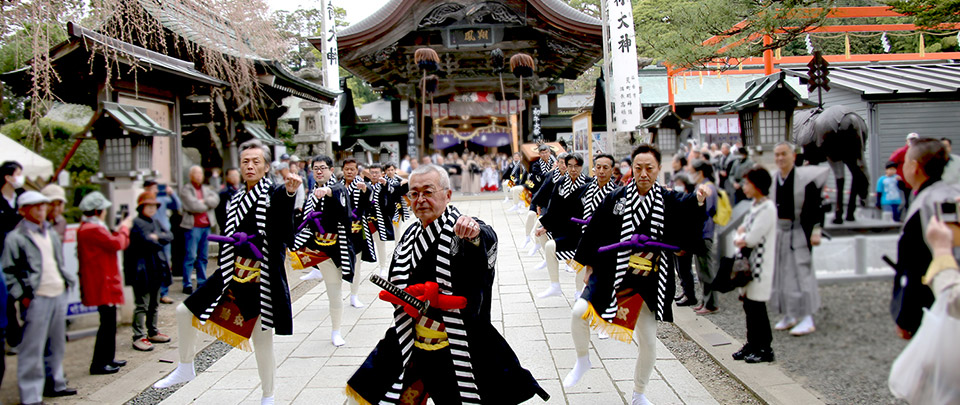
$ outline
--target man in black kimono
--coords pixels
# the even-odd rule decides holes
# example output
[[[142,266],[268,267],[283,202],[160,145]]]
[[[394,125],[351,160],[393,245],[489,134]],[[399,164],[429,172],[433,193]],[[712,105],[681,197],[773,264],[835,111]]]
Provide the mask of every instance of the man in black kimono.
[[[546,145],[540,145],[538,148],[539,159],[531,164],[531,168],[530,175],[524,184],[530,194],[531,200],[525,220],[525,230],[526,238],[524,244],[520,249],[526,249],[533,241],[532,232],[537,219],[539,215],[538,209],[533,200],[546,183],[551,182],[555,172],[558,161],[550,147]]]
[[[569,153],[560,153],[558,157],[555,168],[549,174],[541,186],[533,196],[525,228],[526,234],[535,236],[534,240],[535,244],[527,254],[533,257],[541,249],[548,239],[546,234],[539,236],[533,234],[534,230],[541,227],[539,221],[539,217],[545,213],[556,184],[561,183],[567,176],[566,159]],[[536,267],[539,268],[546,268],[546,260]]]
[[[521,367],[513,351],[491,323],[490,314],[496,256],[497,238],[493,228],[461,213],[449,204],[451,193],[447,172],[435,165],[423,165],[411,173],[409,194],[418,222],[406,230],[397,247],[389,274],[389,281],[421,302],[431,301],[425,313],[416,311],[410,304],[401,304],[397,297],[383,290],[380,297],[395,304],[395,323],[348,382],[346,390],[349,399],[357,403],[424,404],[428,395],[437,404],[518,404],[536,395],[549,398],[529,372]]]
[[[364,307],[358,296],[360,285],[362,281],[361,261],[365,262],[376,263],[376,254],[371,230],[367,221],[367,214],[372,208],[372,191],[369,184],[364,181],[359,175],[359,169],[358,162],[353,158],[346,158],[342,163],[343,179],[341,183],[347,190],[347,202],[351,209],[352,224],[348,229],[348,238],[353,247],[356,258],[354,262],[354,272],[361,277],[354,277],[351,283],[350,305],[356,308]]]
[[[273,333],[291,336],[293,323],[289,290],[284,268],[284,253],[293,233],[292,222],[295,197],[302,180],[295,174],[287,174],[284,184],[276,184],[266,175],[269,169],[270,149],[255,139],[240,145],[240,168],[245,185],[231,200],[227,208],[228,219],[224,235],[232,241],[223,244],[218,257],[219,268],[211,277],[176,309],[178,327],[180,363],[172,373],[155,384],[154,388],[164,388],[192,380],[196,376],[193,361],[196,350],[197,328],[235,347],[246,350],[254,349],[262,388],[262,405],[274,404],[274,374],[276,367],[273,350]]]
[[[304,205],[303,211],[304,220],[298,227],[290,255],[292,267],[296,269],[314,268],[300,279],[307,280],[312,279],[323,280],[327,289],[332,329],[330,342],[335,346],[342,346],[345,342],[340,331],[343,308],[341,292],[342,281],[353,282],[355,277],[354,248],[349,242],[348,230],[352,223],[346,188],[332,177],[333,160],[328,156],[320,155],[312,160],[312,168],[318,187],[311,192]]]
[[[698,243],[706,215],[703,205],[710,189],[700,185],[695,195],[670,190],[656,183],[660,168],[661,153],[654,145],[642,144],[632,152],[634,182],[610,193],[596,210],[580,243],[575,260],[584,266],[586,287],[572,309],[571,331],[577,355],[576,364],[563,381],[565,387],[574,386],[590,368],[589,349],[589,330],[590,326],[626,343],[635,338],[639,345],[639,354],[635,370],[633,404],[648,404],[644,392],[654,368],[656,356],[656,321],[672,322],[672,301],[674,297],[676,257],[669,245],[690,251],[691,244]]]
[[[392,220],[394,229],[394,235],[401,234],[400,230],[403,223],[407,221],[411,217],[410,210],[404,191],[397,201]],[[392,163],[388,163],[385,167],[385,177],[388,183],[394,187],[400,187],[401,185],[406,184],[406,180],[398,173],[396,165]]]
[[[571,219],[582,219],[583,213],[582,195],[586,189],[585,185],[593,180],[582,173],[584,159],[580,154],[574,153],[566,157],[566,166],[568,170],[568,177],[554,187],[546,211],[539,219],[542,226],[535,231],[538,237],[549,234],[550,239],[544,243],[544,250],[546,265],[550,279],[550,284],[546,290],[538,294],[539,299],[555,295],[560,295],[559,270],[559,263],[562,259],[567,266],[573,258],[580,240],[582,232],[582,225]]]
[[[503,184],[502,189],[507,193],[506,202],[510,199],[515,203],[506,211],[511,212],[518,210],[523,204],[521,198],[521,194],[524,189],[523,184],[527,175],[527,171],[522,159],[522,154],[519,152],[514,152],[512,159],[512,163],[507,168],[502,176]]]
[[[368,222],[372,222],[377,230],[372,235],[375,245],[379,272],[385,274],[389,267],[389,260],[393,255],[393,251],[387,249],[387,241],[395,241],[395,232],[393,220],[397,210],[397,206],[408,189],[406,182],[402,180],[400,184],[395,187],[395,183],[384,178],[382,168],[379,164],[373,164],[368,169],[370,177],[371,205],[368,211]]]

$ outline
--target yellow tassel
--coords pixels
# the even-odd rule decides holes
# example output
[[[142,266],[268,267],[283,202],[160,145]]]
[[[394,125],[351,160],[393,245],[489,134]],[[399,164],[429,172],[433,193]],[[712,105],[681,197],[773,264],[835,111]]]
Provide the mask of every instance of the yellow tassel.
[[[726,92],[729,93],[730,93],[730,81],[728,77],[726,80]]]
[[[846,60],[851,58],[850,51],[850,41],[849,34],[845,34],[845,56]]]
[[[211,321],[206,322],[201,324],[199,319],[193,316],[192,324],[195,328],[213,337],[238,349],[249,352],[253,352],[253,347],[249,339],[243,336],[237,334]]]
[[[686,90],[687,88],[687,83],[686,76],[684,76],[683,79],[683,89]]]
[[[676,80],[676,78],[673,78],[673,92],[674,94],[678,94],[678,90]]]
[[[743,70],[743,66],[742,62],[740,63],[738,63],[738,70],[741,71]]]
[[[582,319],[587,320],[591,328],[600,331],[607,333],[611,337],[619,341],[628,343],[632,342],[633,330],[622,326],[607,322],[597,313],[592,304],[588,304],[587,311],[583,314]]]
[[[699,84],[702,88],[704,82],[703,75],[703,71],[698,71],[699,77]]]
[[[781,48],[776,48],[775,51],[775,59],[777,60],[781,60]]]
[[[346,395],[354,400],[361,405],[371,405],[371,403],[366,400],[349,385],[347,385],[345,390]]]
[[[925,46],[924,37],[922,33],[919,33],[919,48],[920,58],[925,57]]]

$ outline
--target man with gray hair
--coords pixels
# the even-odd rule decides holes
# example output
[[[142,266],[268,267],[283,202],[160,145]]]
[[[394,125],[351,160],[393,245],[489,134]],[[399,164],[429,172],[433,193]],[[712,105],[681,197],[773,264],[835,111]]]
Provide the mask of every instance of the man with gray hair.
[[[454,206],[449,204],[452,194],[448,175],[444,169],[435,165],[424,165],[411,172],[408,195],[418,222],[407,229],[399,241],[387,278],[398,290],[380,292],[380,298],[394,304],[394,324],[388,328],[386,334],[348,382],[346,389],[350,403],[400,403],[399,398],[422,404],[428,395],[437,404],[464,403],[518,404],[537,394],[546,401],[549,397],[528,371],[523,368],[505,340],[490,322],[492,286],[495,277],[497,237],[492,227],[474,218],[464,215]]]
[[[203,169],[199,166],[192,166],[189,171],[189,177],[190,183],[182,186],[180,192],[184,213],[180,227],[184,229],[185,248],[184,261],[182,266],[183,284],[183,292],[188,295],[192,294],[193,290],[191,279],[191,273],[196,269],[197,285],[199,289],[207,280],[206,269],[208,257],[207,239],[210,233],[211,222],[207,213],[216,208],[219,202],[219,194],[208,186],[203,184],[204,176]]]
[[[795,337],[815,332],[813,316],[820,306],[818,287],[813,266],[812,247],[820,244],[822,226],[824,218],[821,191],[829,174],[829,168],[818,166],[795,167],[796,155],[796,146],[787,142],[781,142],[774,147],[775,162],[778,168],[775,175],[776,182],[771,199],[775,201],[779,217],[776,238],[776,246],[775,267],[771,305],[784,316],[775,326],[776,330],[789,330]],[[772,351],[767,358],[762,354],[763,361],[772,361]]]

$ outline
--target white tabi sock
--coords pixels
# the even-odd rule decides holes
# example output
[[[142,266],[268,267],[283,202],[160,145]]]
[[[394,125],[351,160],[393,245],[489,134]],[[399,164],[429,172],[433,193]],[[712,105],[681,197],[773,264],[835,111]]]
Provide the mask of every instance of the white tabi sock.
[[[556,295],[561,295],[560,283],[551,283],[551,285],[544,291],[538,294],[538,298],[544,298]]]
[[[647,399],[644,394],[633,392],[632,400],[631,405],[652,405]]]
[[[262,397],[261,401],[261,405],[274,405],[275,401],[275,400],[274,396],[271,396],[267,397]]]
[[[536,244],[528,253],[529,256],[532,256],[538,253],[541,248],[541,246],[540,244]]]
[[[534,270],[541,270],[547,267],[547,261],[545,260],[541,262],[541,263],[534,267]]]
[[[591,367],[589,355],[578,357],[574,367],[563,380],[563,387],[569,388],[578,383],[582,377]]]
[[[528,235],[526,238],[524,243],[520,249],[525,249],[529,246],[532,241],[532,238]]]
[[[331,341],[333,345],[337,347],[345,345],[345,341],[342,337],[339,330],[333,330],[331,336]]]
[[[311,271],[304,275],[299,278],[304,281],[309,280],[315,280],[322,281],[323,279],[323,275],[318,269],[314,268]]]
[[[196,377],[196,374],[193,363],[179,363],[176,369],[166,377],[154,384],[154,388],[167,388],[177,384],[188,382],[192,380]]]
[[[351,295],[350,298],[350,305],[356,308],[363,308],[365,305],[362,303],[357,295]]]

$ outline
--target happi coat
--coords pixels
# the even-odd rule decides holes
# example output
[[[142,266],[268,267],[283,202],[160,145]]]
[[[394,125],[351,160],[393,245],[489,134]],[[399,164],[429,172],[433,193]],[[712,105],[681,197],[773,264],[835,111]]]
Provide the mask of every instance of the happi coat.
[[[701,242],[702,223],[706,218],[705,208],[699,205],[695,193],[683,193],[667,189],[657,184],[644,196],[640,196],[635,183],[610,192],[596,210],[583,236],[574,260],[583,266],[592,266],[593,270],[581,297],[590,303],[585,316],[593,327],[605,331],[615,338],[629,342],[632,336],[632,328],[617,327],[611,323],[621,310],[618,306],[618,295],[626,297],[638,294],[660,321],[673,322],[672,303],[674,298],[677,257],[673,252],[656,249],[639,250],[626,248],[599,253],[599,248],[630,240],[636,234],[646,235],[656,241],[688,251]],[[654,268],[645,276],[627,265],[634,255],[645,257]]]
[[[523,402],[536,394],[545,399],[549,397],[540,387],[529,371],[522,368],[514,352],[491,323],[490,314],[497,248],[497,237],[492,227],[480,222],[479,242],[475,245],[454,235],[453,227],[461,212],[449,205],[442,216],[424,228],[419,222],[409,227],[399,240],[387,279],[402,289],[412,285],[430,282],[438,283],[440,294],[464,297],[467,305],[462,309],[442,310],[431,307],[425,316],[415,319],[396,304],[394,322],[387,330],[386,334],[348,382],[347,393],[362,404],[371,403],[399,404],[425,390],[437,404],[515,404]],[[446,337],[431,342],[431,346],[425,346],[415,325],[439,323],[445,328]]]
[[[303,212],[304,221],[299,225],[295,235],[290,255],[294,270],[312,267],[327,260],[332,260],[336,267],[340,268],[343,279],[352,283],[355,266],[355,254],[354,247],[349,241],[349,231],[352,221],[350,217],[351,211],[346,187],[332,179],[324,187],[330,187],[331,194],[319,200],[312,192],[304,203]]]
[[[194,325],[221,340],[230,338],[213,327],[213,322],[208,322],[216,307],[229,297],[234,297],[245,321],[255,320],[259,316],[263,330],[274,329],[277,335],[291,335],[293,330],[290,294],[284,266],[285,248],[293,240],[293,211],[296,197],[288,195],[283,184],[276,184],[266,175],[251,190],[242,189],[232,197],[227,207],[227,221],[224,237],[240,232],[255,236],[252,242],[263,255],[260,265],[258,279],[242,283],[236,280],[236,262],[247,263],[257,258],[249,248],[237,247],[227,243],[221,244],[218,259],[218,267],[202,286],[183,302],[196,318]],[[249,349],[249,344],[227,341],[236,347]]]
[[[581,237],[583,228],[581,224],[570,219],[583,219],[583,206],[582,197],[587,188],[586,185],[595,180],[581,174],[576,180],[566,177],[554,187],[546,209],[539,219],[541,224],[546,230],[556,243],[556,259],[563,261],[573,259],[575,253]]]

